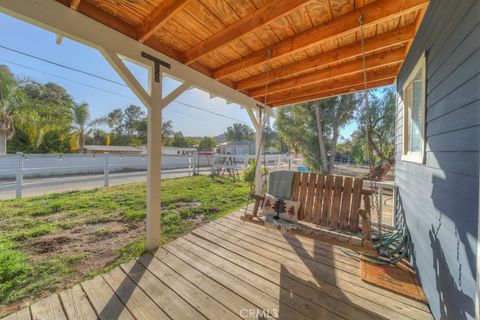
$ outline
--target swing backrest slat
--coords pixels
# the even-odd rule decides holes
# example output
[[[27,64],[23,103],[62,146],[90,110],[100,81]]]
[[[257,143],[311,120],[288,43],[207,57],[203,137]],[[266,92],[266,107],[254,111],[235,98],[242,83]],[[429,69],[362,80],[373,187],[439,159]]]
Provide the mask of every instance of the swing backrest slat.
[[[349,177],[296,172],[293,179],[292,194],[292,200],[299,200],[301,203],[298,216],[299,220],[336,229],[345,230],[355,232],[359,232],[359,216],[358,211],[361,205],[361,197],[363,185],[363,180],[360,178],[353,178]]]

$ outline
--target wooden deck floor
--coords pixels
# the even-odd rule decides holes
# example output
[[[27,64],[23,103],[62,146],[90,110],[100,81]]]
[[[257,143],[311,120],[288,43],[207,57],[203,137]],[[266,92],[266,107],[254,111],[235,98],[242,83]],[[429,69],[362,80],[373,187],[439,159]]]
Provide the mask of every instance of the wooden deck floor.
[[[251,223],[242,222],[239,218],[240,211],[207,224],[159,249],[155,256],[149,254],[72,288],[44,299],[6,319],[205,319],[359,319],[432,319],[431,315],[426,305],[365,283],[360,279],[358,262],[345,254],[345,249],[303,237],[282,234]]]

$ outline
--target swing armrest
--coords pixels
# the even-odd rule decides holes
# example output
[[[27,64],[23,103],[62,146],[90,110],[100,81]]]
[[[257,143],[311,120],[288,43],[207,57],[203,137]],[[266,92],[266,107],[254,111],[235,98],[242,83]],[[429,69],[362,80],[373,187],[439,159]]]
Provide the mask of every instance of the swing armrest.
[[[370,198],[368,194],[364,194],[363,197],[363,202],[364,208],[360,208],[358,211],[359,215],[361,219],[362,228],[362,232],[364,237],[364,246],[368,248],[372,246],[372,235],[371,231],[370,212]]]
[[[262,202],[264,201],[265,197],[265,196],[252,193],[251,196],[251,198],[255,200],[253,211],[253,215],[256,216],[257,216],[259,207]]]

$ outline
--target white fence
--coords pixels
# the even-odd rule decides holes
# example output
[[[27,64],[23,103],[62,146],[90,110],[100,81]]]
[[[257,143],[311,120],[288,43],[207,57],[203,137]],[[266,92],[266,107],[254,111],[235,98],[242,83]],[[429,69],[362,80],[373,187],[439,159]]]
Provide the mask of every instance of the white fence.
[[[0,199],[21,198],[25,196],[31,196],[44,194],[52,192],[58,192],[107,186],[112,182],[116,184],[137,181],[142,181],[146,180],[147,159],[146,155],[94,154],[72,154],[56,155],[20,154],[0,156]],[[218,170],[219,168],[243,170],[255,156],[243,155],[162,155],[162,169],[165,174],[175,177],[209,172],[214,168]],[[265,160],[269,167],[287,167],[292,163],[286,155],[265,155],[261,160],[262,164]]]

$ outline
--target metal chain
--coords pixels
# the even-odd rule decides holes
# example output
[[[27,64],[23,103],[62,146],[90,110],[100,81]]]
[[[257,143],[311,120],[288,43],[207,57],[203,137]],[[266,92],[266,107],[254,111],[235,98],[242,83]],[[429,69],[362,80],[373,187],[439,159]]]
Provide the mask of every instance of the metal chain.
[[[360,15],[358,19],[360,25],[361,45],[362,61],[363,69],[364,91],[365,114],[367,115],[367,143],[369,163],[370,170],[374,169],[374,158],[372,140],[371,132],[373,130],[371,122],[368,99],[368,84],[367,73],[366,60],[365,39],[364,26],[363,15]],[[381,239],[382,233],[382,213],[380,209],[379,201],[378,188],[376,182],[370,179],[370,188],[374,196],[374,203],[371,204],[371,208],[376,210],[377,216],[378,232]]]
[[[259,152],[256,156],[255,161],[255,165],[258,166],[260,158],[260,151],[261,151],[260,147],[263,143],[265,136],[263,131],[265,127],[266,121],[261,121],[264,117],[266,120],[266,114],[264,111],[262,117],[262,110],[260,107],[258,111],[259,119],[259,124],[261,124],[262,136],[258,147]],[[269,49],[267,52],[267,62],[265,72],[265,81],[264,102],[264,106],[266,106],[268,90],[268,85],[270,68],[268,68],[268,63],[271,57],[272,52]],[[248,209],[248,205],[250,201],[250,195],[253,193],[254,183],[253,181],[250,185],[250,192],[248,196],[247,203],[245,207],[245,215]],[[264,192],[263,187],[266,183],[266,176],[264,176],[262,182],[262,192]],[[264,164],[266,164],[266,156],[264,151],[263,155],[264,159]]]
[[[269,77],[270,69],[268,64],[272,55],[272,51],[271,50],[267,50],[267,61],[265,65],[265,80],[264,101],[264,109],[267,105],[267,97],[268,93]],[[265,141],[264,137],[265,135],[265,130],[267,126],[267,119],[266,112],[264,112],[264,120],[261,127],[262,129],[262,144],[264,140]],[[262,174],[263,176],[263,180],[262,189],[263,191],[263,187],[267,184],[267,176]],[[267,167],[265,149],[263,153],[263,158],[264,166]],[[259,150],[261,150],[260,147]],[[261,117],[260,120],[262,119]]]

